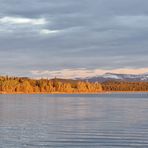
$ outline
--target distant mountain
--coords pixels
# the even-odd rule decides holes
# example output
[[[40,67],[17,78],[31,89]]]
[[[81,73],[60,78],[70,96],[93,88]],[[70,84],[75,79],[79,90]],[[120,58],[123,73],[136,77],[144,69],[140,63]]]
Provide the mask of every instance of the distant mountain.
[[[105,73],[107,74],[97,76],[95,77],[89,77],[84,79],[80,79],[83,80],[91,82],[103,82],[111,80],[115,80],[124,81],[134,82],[135,80],[135,82],[139,81],[144,82],[148,82],[148,73],[144,74],[137,75],[131,74],[123,74],[109,73]]]

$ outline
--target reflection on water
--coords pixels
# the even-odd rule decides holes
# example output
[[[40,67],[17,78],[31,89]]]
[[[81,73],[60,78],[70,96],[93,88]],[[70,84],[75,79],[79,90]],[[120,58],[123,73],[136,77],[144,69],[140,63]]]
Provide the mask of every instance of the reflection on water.
[[[117,94],[83,95],[0,95],[0,148],[53,148],[57,147],[72,148],[94,147],[99,148],[115,148],[113,147],[121,148],[125,147],[130,148],[144,148],[148,147],[148,94],[145,93],[141,94]]]

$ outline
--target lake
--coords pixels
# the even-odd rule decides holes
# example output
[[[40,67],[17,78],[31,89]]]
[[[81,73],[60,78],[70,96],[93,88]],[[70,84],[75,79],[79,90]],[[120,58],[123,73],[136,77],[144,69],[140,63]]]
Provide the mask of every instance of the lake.
[[[86,147],[91,148],[125,148],[144,148],[148,147],[148,93],[124,94],[116,93],[118,94],[80,95],[0,95],[0,148],[71,148],[82,148]]]

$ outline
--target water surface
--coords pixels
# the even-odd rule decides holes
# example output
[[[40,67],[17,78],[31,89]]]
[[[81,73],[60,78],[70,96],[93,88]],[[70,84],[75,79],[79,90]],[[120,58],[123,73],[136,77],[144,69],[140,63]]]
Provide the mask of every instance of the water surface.
[[[0,148],[71,148],[81,148],[85,147],[92,148],[90,147],[103,148],[125,148],[144,148],[148,147],[148,93],[136,94],[119,94],[110,94],[88,95],[0,95]]]

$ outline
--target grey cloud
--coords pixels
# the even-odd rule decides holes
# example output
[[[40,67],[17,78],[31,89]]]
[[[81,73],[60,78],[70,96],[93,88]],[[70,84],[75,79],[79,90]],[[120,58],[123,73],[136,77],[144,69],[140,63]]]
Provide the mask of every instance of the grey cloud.
[[[0,8],[0,18],[8,17],[21,18],[36,19],[43,18],[47,20],[47,24],[36,26],[38,25],[23,24],[19,25],[13,24],[0,24],[0,55],[1,59],[0,68],[0,73],[8,73],[26,75],[28,71],[38,69],[38,70],[51,69],[53,70],[69,68],[80,68],[84,67],[90,69],[94,69],[98,68],[107,69],[130,67],[136,68],[147,67],[148,57],[148,34],[148,8],[147,10],[148,0],[136,0],[132,1],[126,0],[82,0],[78,1],[68,0],[17,0],[0,0],[1,3]],[[50,31],[58,31],[58,33],[50,33]]]

